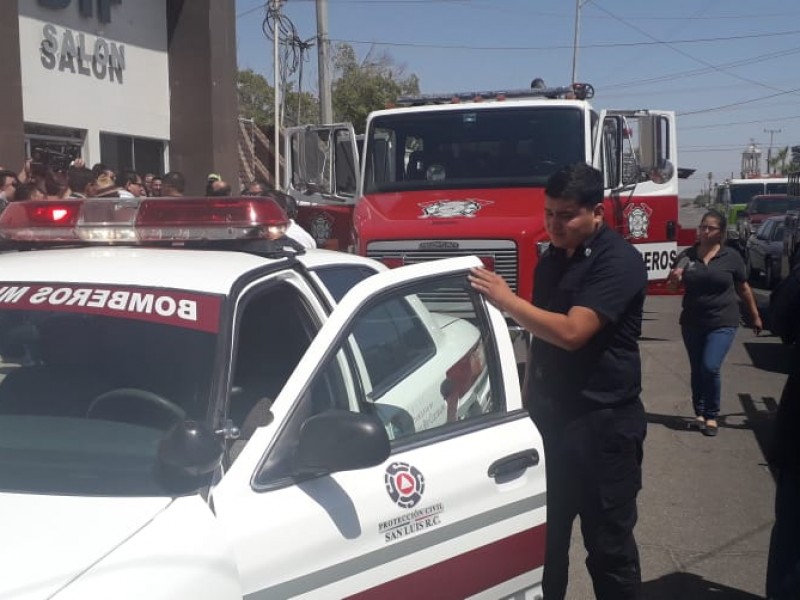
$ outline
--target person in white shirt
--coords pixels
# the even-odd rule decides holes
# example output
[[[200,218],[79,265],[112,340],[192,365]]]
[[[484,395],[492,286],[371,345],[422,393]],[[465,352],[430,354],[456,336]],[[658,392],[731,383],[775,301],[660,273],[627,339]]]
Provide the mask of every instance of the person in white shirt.
[[[313,236],[295,221],[297,214],[297,204],[295,200],[292,196],[276,190],[266,190],[261,182],[255,181],[245,187],[242,193],[243,196],[261,196],[270,198],[276,201],[286,213],[289,218],[289,225],[285,234],[306,248],[317,248],[316,241]]]

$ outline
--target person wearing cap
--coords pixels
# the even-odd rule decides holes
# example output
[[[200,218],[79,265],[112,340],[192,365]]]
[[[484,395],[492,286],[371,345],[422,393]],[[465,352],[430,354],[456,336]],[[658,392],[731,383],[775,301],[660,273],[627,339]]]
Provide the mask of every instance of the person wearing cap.
[[[588,568],[597,600],[631,600],[639,597],[641,585],[639,554],[633,532],[637,519],[636,497],[641,487],[641,464],[647,423],[641,398],[641,363],[638,345],[648,276],[640,253],[604,222],[604,175],[583,162],[558,169],[548,180],[545,189],[545,223],[551,242],[536,266],[532,302],[517,296],[500,275],[483,268],[472,269],[471,285],[533,335],[523,391],[526,406],[543,437],[546,461],[547,499],[547,533],[543,585],[546,600],[564,600],[567,590],[570,540],[575,516],[580,516]]]
[[[231,186],[223,180],[220,175],[212,173],[207,177],[206,196],[214,196],[219,197],[230,196],[232,192]]]

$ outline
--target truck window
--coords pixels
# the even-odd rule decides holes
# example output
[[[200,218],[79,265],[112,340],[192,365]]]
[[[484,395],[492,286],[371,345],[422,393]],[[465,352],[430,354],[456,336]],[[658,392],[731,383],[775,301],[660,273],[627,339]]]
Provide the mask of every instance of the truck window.
[[[376,117],[370,122],[364,180],[366,193],[392,192],[421,189],[446,189],[476,187],[542,186],[553,172],[564,165],[586,160],[584,135],[583,114],[578,108],[537,106],[515,108],[504,105],[501,110],[495,107],[436,110],[428,112],[401,111]]]
[[[751,184],[741,184],[731,185],[729,192],[730,194],[730,204],[748,204],[751,200],[753,196],[764,193],[764,183],[753,183]]]
[[[766,183],[766,194],[786,194],[788,190],[788,184],[775,182],[776,183]]]

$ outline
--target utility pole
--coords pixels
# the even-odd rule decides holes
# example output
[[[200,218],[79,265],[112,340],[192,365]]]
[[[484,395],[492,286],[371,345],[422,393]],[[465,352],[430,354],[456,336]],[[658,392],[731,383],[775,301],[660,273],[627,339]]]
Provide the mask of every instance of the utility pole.
[[[274,163],[274,183],[275,189],[280,189],[280,114],[281,98],[280,75],[279,40],[280,31],[279,27],[281,0],[271,0],[273,4],[273,51],[274,73],[274,141],[273,145]]]
[[[771,162],[773,141],[773,136],[777,133],[781,133],[781,129],[771,129],[765,128],[764,133],[770,133],[770,142],[768,147],[767,158],[767,167],[768,173],[771,173],[772,166]]]
[[[331,92],[330,55],[330,42],[328,36],[328,21],[327,0],[316,0],[317,30],[318,40],[317,44],[318,50],[318,70],[320,113],[320,119],[323,124],[331,123],[333,119]]]
[[[577,75],[577,65],[579,49],[580,25],[580,13],[582,6],[591,0],[576,0],[576,8],[574,28],[573,53],[571,83],[575,84]]]

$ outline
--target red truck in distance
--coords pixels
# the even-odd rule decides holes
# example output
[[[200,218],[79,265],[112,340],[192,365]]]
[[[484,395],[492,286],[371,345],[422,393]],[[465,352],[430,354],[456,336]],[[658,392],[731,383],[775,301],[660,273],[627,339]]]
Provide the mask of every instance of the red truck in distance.
[[[532,298],[533,274],[538,258],[549,243],[544,222],[544,186],[551,173],[566,164],[584,160],[604,173],[607,222],[639,249],[647,266],[651,292],[666,291],[665,280],[679,247],[691,244],[694,232],[680,229],[679,221],[676,124],[674,112],[647,109],[627,110],[595,110],[589,102],[595,90],[588,84],[576,84],[567,87],[432,95],[400,99],[398,106],[369,114],[363,139],[357,139],[350,124],[297,127],[286,131],[285,191],[299,200],[299,223],[310,231],[320,247],[347,250],[381,260],[390,267],[460,255],[478,255],[487,267],[503,275],[520,297]]]

